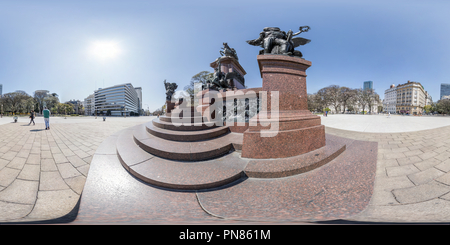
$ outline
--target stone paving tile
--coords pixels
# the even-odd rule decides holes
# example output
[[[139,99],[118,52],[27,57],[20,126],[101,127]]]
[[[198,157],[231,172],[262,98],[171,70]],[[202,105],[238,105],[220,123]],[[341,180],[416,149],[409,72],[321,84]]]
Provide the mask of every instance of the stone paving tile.
[[[436,181],[443,184],[450,186],[450,172],[448,172],[436,178]]]
[[[14,151],[13,151],[9,151],[5,153],[4,153],[2,157],[3,159],[8,160],[13,160],[16,156],[19,153]]]
[[[30,153],[27,159],[26,163],[29,164],[40,164],[40,152],[39,150],[39,154],[34,153]]]
[[[24,180],[39,181],[40,169],[40,165],[29,164],[25,164],[22,170],[17,178],[20,179]]]
[[[10,161],[3,159],[0,158],[0,171],[2,169],[9,164]]]
[[[411,156],[413,157],[409,157],[396,159],[399,165],[402,166],[400,165],[404,165],[420,162],[422,161],[422,159],[416,156]]]
[[[69,189],[69,187],[61,176],[61,174],[57,171],[54,171],[50,172],[41,172],[40,175],[41,177],[40,181],[39,190],[45,191]]]
[[[412,164],[408,164],[406,165],[395,167],[386,167],[386,171],[388,176],[390,177],[394,177],[403,175],[407,175],[419,172],[420,170]]]
[[[398,201],[403,204],[411,203],[415,203],[422,202],[437,198],[446,194],[450,192],[450,187],[439,183],[435,181],[431,181],[424,184],[408,188],[396,189],[392,191]]]
[[[423,171],[433,167],[441,163],[442,162],[435,158],[430,158],[430,159],[423,161],[412,163],[421,171]]]
[[[442,171],[447,172],[449,172],[450,170],[450,159],[448,159],[444,161],[435,166],[437,168]]]
[[[82,175],[71,178],[68,178],[64,179],[64,180],[69,187],[76,193],[79,195],[82,193],[84,185],[86,181],[86,177]]]
[[[81,174],[76,168],[75,169],[71,163],[60,163],[62,164],[57,164],[58,169],[61,174],[61,175],[64,179],[67,178],[75,177],[81,175]]]
[[[52,219],[61,217],[65,215],[72,210],[78,201],[79,197],[75,192],[70,189],[64,189],[66,190],[46,191],[39,191],[38,196],[35,206],[31,212],[26,218],[29,220],[41,220]]]
[[[27,159],[25,158],[17,157],[12,160],[11,160],[7,166],[7,167],[15,169],[22,170],[22,168],[23,168],[25,164]]]
[[[424,184],[433,180],[445,174],[446,173],[435,168],[430,168],[423,171],[420,171],[420,172],[408,175],[408,177],[415,185],[419,185]]]
[[[16,179],[20,172],[20,170],[6,167],[0,170],[0,186],[6,187],[8,186]]]
[[[69,162],[67,158],[62,154],[56,153],[57,154],[53,154],[53,157],[55,161],[56,164],[57,162],[57,164]]]
[[[82,159],[76,155],[72,156],[67,157],[67,158],[72,165],[76,168],[84,165],[88,163],[86,162]]]
[[[52,152],[50,151],[45,150],[41,150],[40,157],[42,159],[49,158],[53,158]]]
[[[0,192],[0,201],[2,201],[23,204],[34,204],[36,200],[38,189],[39,181],[32,181],[16,179],[9,186]]]
[[[56,164],[53,158],[48,158],[50,159],[42,159],[41,164],[41,171],[58,171]]]

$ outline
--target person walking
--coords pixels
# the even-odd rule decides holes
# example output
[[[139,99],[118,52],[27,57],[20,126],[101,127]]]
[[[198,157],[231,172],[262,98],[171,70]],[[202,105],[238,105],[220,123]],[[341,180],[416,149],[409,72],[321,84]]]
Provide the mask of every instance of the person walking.
[[[49,130],[50,128],[49,123],[49,119],[51,112],[46,108],[48,107],[44,107],[43,113],[44,117],[45,126],[46,128],[44,129]]]
[[[33,125],[35,125],[34,119],[35,117],[34,111],[31,111],[30,114],[30,120],[31,118],[29,125],[33,122]]]

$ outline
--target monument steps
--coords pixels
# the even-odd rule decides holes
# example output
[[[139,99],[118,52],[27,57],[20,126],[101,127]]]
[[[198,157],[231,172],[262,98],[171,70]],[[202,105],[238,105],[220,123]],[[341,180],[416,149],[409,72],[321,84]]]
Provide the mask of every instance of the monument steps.
[[[232,151],[242,149],[242,134],[233,133],[229,133],[213,139],[191,142],[183,142],[163,139],[148,133],[146,125],[144,124],[134,128],[133,133],[135,143],[145,151],[156,156],[167,159],[183,161],[201,161],[216,158],[229,153]]]
[[[163,121],[157,118],[152,120],[152,122],[154,126],[164,129],[176,131],[188,131],[205,130],[210,129],[216,127],[213,122],[188,123],[191,125],[184,125],[180,123],[175,123]]]
[[[151,122],[145,124],[148,132],[149,133],[154,136],[168,140],[188,142],[207,140],[222,136],[230,132],[229,127],[224,126],[220,127],[217,127],[209,129],[196,131],[175,131],[161,128],[157,127]]]
[[[168,159],[151,154],[140,147],[136,143],[136,134],[146,133],[145,125],[139,125],[121,133],[116,142],[116,151],[119,159],[124,168],[131,174],[137,178],[147,183],[160,187],[184,190],[195,190],[215,188],[231,183],[245,177],[243,170],[247,164],[248,160],[240,158],[240,154],[236,151],[228,152],[228,154],[209,160],[193,162]],[[140,135],[139,140],[143,140],[145,136]],[[171,154],[176,154],[177,150],[172,150]],[[158,138],[150,135],[147,137]],[[180,144],[185,142],[176,142]]]
[[[198,115],[190,117],[191,120],[190,121],[191,123],[198,122],[202,122],[203,118],[202,115]],[[170,116],[161,116],[159,117],[160,121],[169,122],[169,123],[173,121],[173,118]]]

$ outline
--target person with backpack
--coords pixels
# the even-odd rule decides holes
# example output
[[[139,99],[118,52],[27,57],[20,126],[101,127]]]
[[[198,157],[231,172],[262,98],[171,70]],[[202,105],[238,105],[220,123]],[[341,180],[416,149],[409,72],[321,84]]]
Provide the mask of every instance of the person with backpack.
[[[50,129],[49,122],[49,118],[51,113],[50,110],[46,109],[48,108],[46,106],[43,111],[45,126],[46,128],[44,129],[48,130]]]

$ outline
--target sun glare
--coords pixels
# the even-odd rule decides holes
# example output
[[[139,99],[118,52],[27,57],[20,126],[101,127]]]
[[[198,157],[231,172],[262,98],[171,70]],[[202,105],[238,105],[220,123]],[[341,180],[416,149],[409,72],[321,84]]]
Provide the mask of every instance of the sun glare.
[[[112,59],[116,57],[120,52],[121,51],[119,47],[116,42],[108,41],[98,41],[93,43],[90,49],[90,53],[94,56],[98,58],[103,60],[106,59]]]

